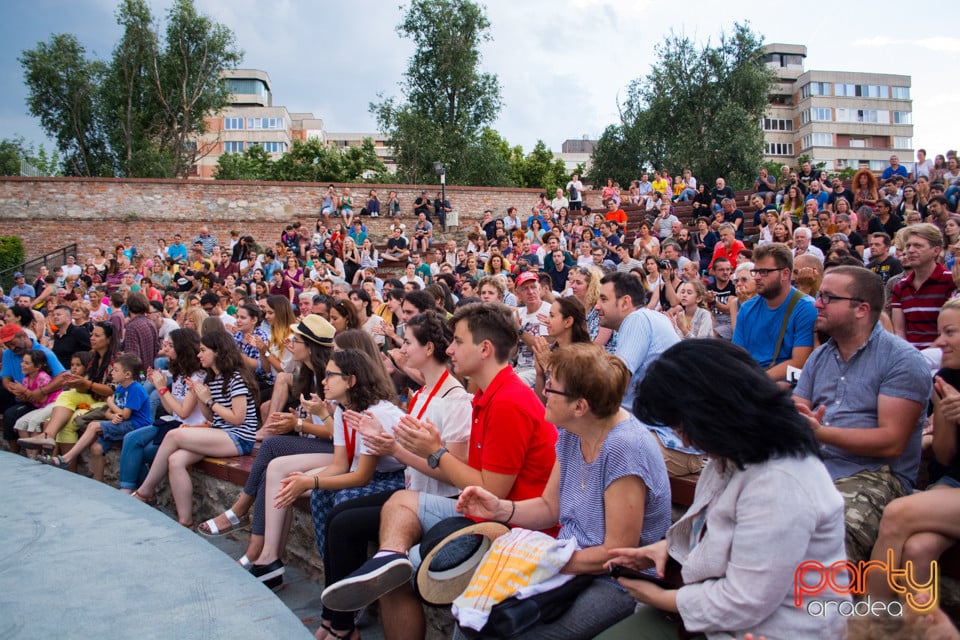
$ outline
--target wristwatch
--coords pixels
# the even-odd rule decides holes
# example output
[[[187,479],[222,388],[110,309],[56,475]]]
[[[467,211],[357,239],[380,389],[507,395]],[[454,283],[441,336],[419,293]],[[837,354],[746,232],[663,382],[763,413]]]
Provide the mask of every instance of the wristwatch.
[[[449,451],[444,447],[442,447],[426,458],[428,465],[431,469],[437,469],[439,466],[441,456]]]
[[[212,398],[207,401],[206,402],[205,404],[207,408],[212,410],[212,408],[215,403],[215,402]]]
[[[302,418],[298,418],[297,422],[293,430],[297,433],[302,433],[303,424],[303,420]]]

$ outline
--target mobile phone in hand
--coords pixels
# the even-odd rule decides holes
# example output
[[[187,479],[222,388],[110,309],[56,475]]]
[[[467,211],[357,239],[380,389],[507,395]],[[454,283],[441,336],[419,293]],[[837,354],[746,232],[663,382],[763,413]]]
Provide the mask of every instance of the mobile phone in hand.
[[[677,588],[677,586],[666,581],[651,574],[642,573],[621,565],[613,565],[609,567],[608,573],[613,578],[623,578],[641,580],[651,582],[664,589],[672,590]]]

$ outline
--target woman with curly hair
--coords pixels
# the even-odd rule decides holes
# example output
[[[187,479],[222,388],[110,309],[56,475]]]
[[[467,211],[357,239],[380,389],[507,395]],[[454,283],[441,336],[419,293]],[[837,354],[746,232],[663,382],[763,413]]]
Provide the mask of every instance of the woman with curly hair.
[[[860,169],[855,175],[852,182],[854,196],[853,209],[858,210],[863,206],[874,208],[879,197],[877,185],[877,179],[873,172],[868,169]]]
[[[500,254],[492,254],[484,266],[484,271],[490,275],[497,275],[499,274],[508,275],[510,270],[510,266]]]

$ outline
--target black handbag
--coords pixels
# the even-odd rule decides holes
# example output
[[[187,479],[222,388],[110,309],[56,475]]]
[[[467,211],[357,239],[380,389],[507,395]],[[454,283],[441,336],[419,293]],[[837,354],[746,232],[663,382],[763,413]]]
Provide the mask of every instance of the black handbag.
[[[550,623],[560,618],[570,607],[583,590],[587,588],[596,577],[592,575],[578,575],[562,585],[552,590],[523,599],[512,596],[492,607],[490,615],[485,625],[479,632],[466,627],[460,627],[461,632],[472,640],[506,640],[521,637],[524,632],[539,623]]]

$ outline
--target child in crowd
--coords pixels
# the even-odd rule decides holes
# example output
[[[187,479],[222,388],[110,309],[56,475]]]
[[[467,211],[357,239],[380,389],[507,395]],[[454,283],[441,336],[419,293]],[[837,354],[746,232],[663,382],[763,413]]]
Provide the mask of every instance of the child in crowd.
[[[104,455],[115,445],[120,444],[127,433],[151,423],[148,393],[136,379],[144,367],[140,359],[136,354],[124,353],[117,356],[111,368],[111,379],[116,386],[112,397],[108,397],[104,420],[90,421],[74,447],[63,455],[49,456],[44,460],[54,466],[66,468],[88,448],[92,449],[90,464],[94,479],[103,482],[104,470]]]
[[[713,334],[713,326],[711,314],[706,308],[706,290],[702,282],[698,279],[680,285],[677,292],[680,305],[679,309],[670,313],[677,334],[681,339],[694,338],[710,338]]]
[[[21,362],[21,369],[24,376],[22,384],[29,391],[40,389],[51,382],[52,374],[46,354],[40,350],[31,350],[24,353]],[[33,403],[36,409],[20,417],[15,424],[15,428],[20,438],[28,438],[32,434],[40,432],[43,422],[49,418],[53,403],[60,393],[59,388]]]

